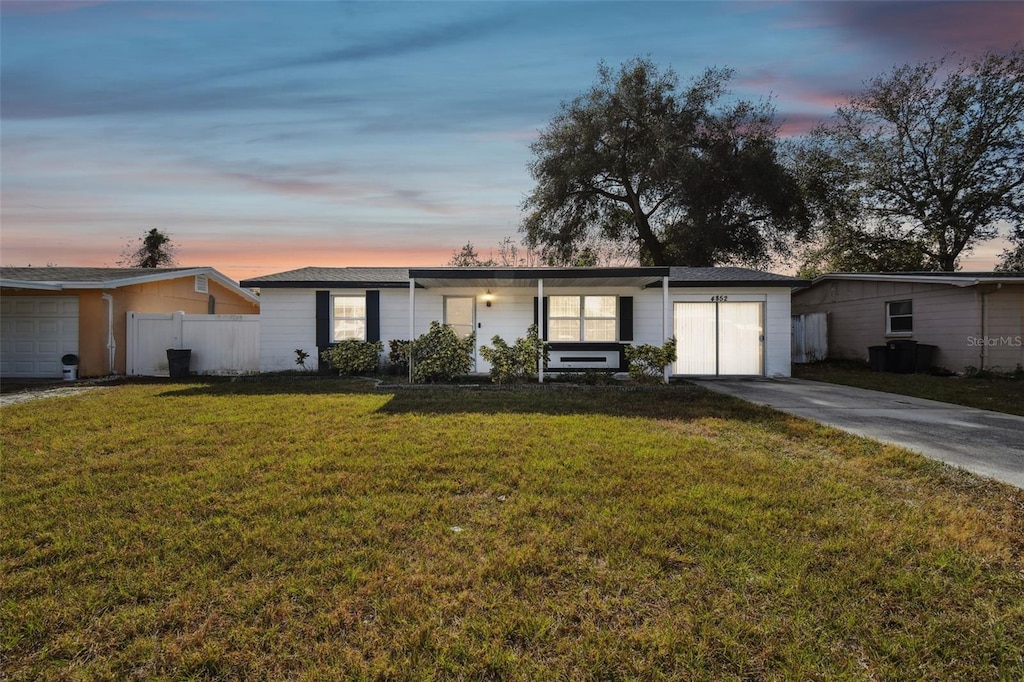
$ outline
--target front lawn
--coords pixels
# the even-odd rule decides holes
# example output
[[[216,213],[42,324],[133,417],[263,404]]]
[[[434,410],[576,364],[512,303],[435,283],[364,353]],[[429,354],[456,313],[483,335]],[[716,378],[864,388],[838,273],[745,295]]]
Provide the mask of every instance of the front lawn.
[[[833,383],[887,392],[1024,416],[1024,377],[991,375],[969,377],[956,375],[952,376],[936,376],[924,374],[900,374],[871,371],[864,362],[830,361],[821,363],[793,365],[793,377]]]
[[[12,679],[252,678],[265,679],[1020,679],[1024,674],[1024,492],[948,469],[910,453],[687,386],[633,392],[550,388],[511,391],[424,389],[374,393],[363,383],[330,380],[269,383],[195,383],[125,386],[1,408],[0,676]]]

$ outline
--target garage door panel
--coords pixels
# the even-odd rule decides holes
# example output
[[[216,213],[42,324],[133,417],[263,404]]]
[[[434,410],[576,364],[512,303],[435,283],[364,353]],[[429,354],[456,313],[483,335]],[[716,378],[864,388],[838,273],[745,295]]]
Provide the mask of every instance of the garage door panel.
[[[61,357],[68,353],[78,354],[78,297],[38,297],[26,296],[22,297],[5,297],[0,308],[4,316],[0,328],[0,374],[6,377],[62,377]]]
[[[673,307],[675,336],[677,340],[677,354],[674,373],[686,375],[763,375],[763,304],[759,302],[676,302]]]

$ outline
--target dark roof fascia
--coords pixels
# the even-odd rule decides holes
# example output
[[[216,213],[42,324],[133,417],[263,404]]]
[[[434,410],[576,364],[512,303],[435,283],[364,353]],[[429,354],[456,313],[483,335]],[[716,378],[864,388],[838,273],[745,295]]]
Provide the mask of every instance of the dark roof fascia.
[[[591,277],[606,278],[664,277],[669,275],[669,267],[648,267],[578,268],[561,269],[557,268],[471,268],[410,268],[409,272],[410,278],[479,279],[483,278],[494,279],[523,280],[550,279],[575,279]]]
[[[791,280],[780,280],[776,279],[764,280],[726,280],[722,281],[708,280],[698,281],[692,280],[674,281],[670,280],[668,284],[669,288],[705,288],[738,287],[761,288],[765,287],[786,288],[803,288],[811,286],[811,281],[795,278]],[[644,288],[661,288],[661,283],[653,283]]]
[[[240,286],[248,288],[268,289],[281,288],[316,289],[408,289],[409,284],[408,280],[402,281],[386,281],[382,282],[364,281],[313,280],[307,281],[273,281],[245,280],[240,282]],[[426,287],[417,283],[416,288],[421,289]]]
[[[1010,284],[1024,283],[1024,273],[1016,272],[1007,273],[995,272],[902,272],[900,273],[829,273],[816,277],[812,283],[817,285],[827,281],[872,281],[944,284],[964,288],[985,284],[1005,283]]]

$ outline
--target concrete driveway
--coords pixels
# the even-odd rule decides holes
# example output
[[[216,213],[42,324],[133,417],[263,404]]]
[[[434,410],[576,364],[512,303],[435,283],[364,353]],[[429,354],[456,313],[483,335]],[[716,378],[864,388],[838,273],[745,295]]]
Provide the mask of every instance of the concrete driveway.
[[[701,387],[771,407],[787,413],[815,420],[851,433],[902,446],[948,464],[1024,488],[1024,417],[1016,416],[911,397],[833,384],[797,379],[711,379],[692,381]]]

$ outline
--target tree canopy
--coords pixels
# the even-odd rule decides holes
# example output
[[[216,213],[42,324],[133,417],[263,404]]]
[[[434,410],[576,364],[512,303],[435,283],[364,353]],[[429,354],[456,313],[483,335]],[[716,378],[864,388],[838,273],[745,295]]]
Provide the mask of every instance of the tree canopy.
[[[773,108],[768,104],[743,101],[723,105],[732,70],[712,68],[683,88],[671,68],[661,72],[650,60],[637,58],[624,63],[617,72],[601,62],[596,83],[588,92],[565,104],[530,147],[535,157],[529,169],[537,185],[524,202],[525,218],[522,227],[527,244],[540,249],[549,263],[577,263],[580,252],[598,243],[614,245],[637,254],[641,264],[707,266],[730,262],[764,265],[774,253],[785,252],[791,238],[808,226],[798,181],[780,162]]]
[[[485,260],[481,259],[475,247],[471,241],[467,241],[460,249],[453,251],[447,265],[455,267],[488,267],[496,265],[496,261],[492,258]]]
[[[988,54],[974,61],[949,66],[949,59],[899,67],[868,82],[864,91],[836,110],[835,120],[818,128],[800,154],[800,165],[822,232],[822,240],[809,259],[828,270],[956,270],[960,257],[979,243],[996,236],[999,220],[1020,225],[1024,211],[1024,54],[1019,49],[1006,55]]]
[[[173,266],[175,262],[175,249],[171,242],[170,236],[153,227],[144,236],[129,242],[122,254],[122,258],[119,264],[129,267],[148,268],[157,268],[163,266]]]

